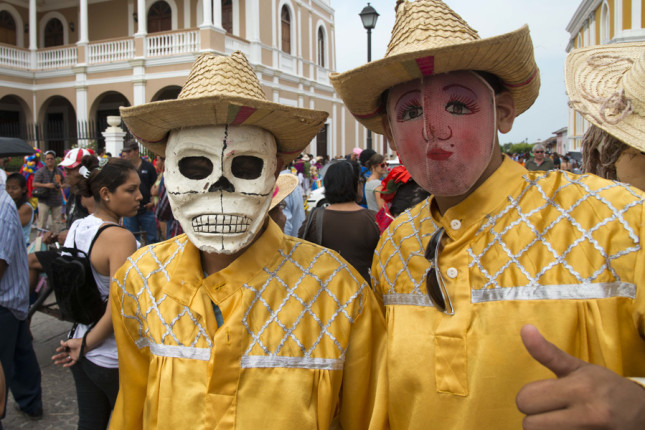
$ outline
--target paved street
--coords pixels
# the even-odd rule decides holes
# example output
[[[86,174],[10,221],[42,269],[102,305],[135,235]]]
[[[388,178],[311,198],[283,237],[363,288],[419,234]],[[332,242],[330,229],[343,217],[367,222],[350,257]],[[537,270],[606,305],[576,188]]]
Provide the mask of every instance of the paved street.
[[[77,403],[73,378],[69,370],[53,364],[51,358],[60,340],[65,338],[72,323],[60,321],[53,317],[37,312],[32,319],[31,328],[34,339],[34,345],[42,373],[43,404],[44,414],[43,419],[39,421],[33,421],[23,416],[15,410],[15,403],[10,393],[7,402],[7,413],[5,419],[1,421],[5,430],[23,429],[38,430],[52,429],[61,430],[73,430],[77,428]]]

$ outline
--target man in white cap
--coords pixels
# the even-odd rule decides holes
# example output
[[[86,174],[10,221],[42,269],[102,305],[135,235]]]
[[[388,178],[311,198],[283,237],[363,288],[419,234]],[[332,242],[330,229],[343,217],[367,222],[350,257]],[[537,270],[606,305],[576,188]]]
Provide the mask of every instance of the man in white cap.
[[[256,429],[295,429],[310,428],[379,429],[387,426],[385,390],[385,323],[376,299],[359,274],[334,252],[285,235],[267,215],[280,167],[295,158],[315,136],[328,115],[324,112],[286,106],[267,101],[258,79],[243,53],[237,52],[228,57],[205,54],[197,59],[178,99],[121,109],[122,118],[132,133],[147,148],[166,157],[164,178],[173,213],[187,234],[138,250],[116,274],[111,294],[114,327],[119,353],[120,389],[110,428],[204,429],[219,428]]]
[[[625,185],[565,172],[530,172],[501,154],[497,133],[510,131],[515,117],[528,109],[539,94],[539,77],[528,28],[482,40],[462,18],[439,0],[398,1],[395,25],[385,58],[330,78],[337,91],[355,117],[370,130],[387,135],[413,179],[433,196],[397,218],[383,234],[372,265],[373,286],[385,304],[388,338],[389,411],[392,428],[501,429],[645,428],[645,388],[626,377],[645,377],[645,275],[642,242],[645,238],[643,195]]]

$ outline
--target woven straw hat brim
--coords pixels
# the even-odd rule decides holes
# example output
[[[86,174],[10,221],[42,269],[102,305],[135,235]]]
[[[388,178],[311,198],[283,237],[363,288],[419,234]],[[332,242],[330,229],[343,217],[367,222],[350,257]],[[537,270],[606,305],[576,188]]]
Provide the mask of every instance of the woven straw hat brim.
[[[315,137],[328,116],[327,112],[291,107],[272,102],[226,95],[218,95],[200,98],[169,100],[120,109],[122,118],[133,135],[146,147],[152,151],[163,156],[168,136],[170,130],[190,127],[212,125],[248,125],[260,127],[272,133],[276,139],[279,156],[287,162],[295,158],[310,142]]]
[[[330,74],[330,80],[351,113],[366,127],[376,133],[383,134],[382,118],[385,114],[381,98],[383,93],[394,86],[408,81],[430,75],[462,70],[475,70],[489,72],[499,77],[513,96],[517,116],[526,111],[535,101],[539,93],[540,81],[539,71],[535,62],[529,29],[526,25],[518,30],[494,37],[393,55],[367,64],[347,72]]]
[[[570,52],[565,63],[565,81],[571,107],[582,114],[590,122],[626,144],[641,151],[645,151],[645,82],[645,42],[603,45],[577,49]],[[625,115],[622,111],[624,106],[616,106],[621,103],[619,94],[624,90],[624,99],[630,102],[635,111]],[[633,75],[630,84],[626,87],[625,77],[629,74]]]
[[[272,198],[269,210],[273,209],[273,208],[295,190],[298,185],[298,179],[295,175],[286,173],[279,175],[276,181],[277,192]]]

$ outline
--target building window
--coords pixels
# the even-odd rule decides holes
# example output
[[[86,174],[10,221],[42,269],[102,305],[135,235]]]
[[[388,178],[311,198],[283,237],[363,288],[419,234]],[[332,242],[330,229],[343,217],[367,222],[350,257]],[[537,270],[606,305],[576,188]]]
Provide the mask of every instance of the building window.
[[[602,6],[601,12],[600,25],[600,43],[603,44],[607,43],[609,40],[610,29],[610,25],[609,18],[610,20],[609,9],[606,1]]]
[[[16,25],[14,20],[12,16],[8,12],[3,10],[4,11],[0,11],[0,43],[12,45],[16,46]]]
[[[147,29],[149,33],[169,31],[172,29],[172,12],[169,4],[164,1],[156,1],[149,9],[147,17]]]
[[[283,52],[291,54],[291,20],[289,10],[286,5],[282,7],[281,14],[281,48]]]
[[[60,46],[64,44],[64,30],[63,25],[59,19],[53,18],[48,21],[45,27],[44,34],[44,47]]]
[[[233,10],[232,0],[222,0],[221,3],[222,26],[226,32],[232,34],[233,32]]]
[[[318,65],[322,67],[325,67],[325,39],[323,29],[324,28],[320,27],[318,29],[317,39],[318,53]]]

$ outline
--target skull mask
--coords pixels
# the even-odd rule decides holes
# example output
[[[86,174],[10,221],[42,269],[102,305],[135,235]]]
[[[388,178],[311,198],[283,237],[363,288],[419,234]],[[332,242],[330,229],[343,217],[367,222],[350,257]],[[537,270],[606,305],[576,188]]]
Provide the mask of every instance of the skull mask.
[[[193,244],[205,252],[232,254],[249,245],[262,227],[270,204],[275,183],[276,157],[277,146],[273,135],[263,129],[253,126],[233,126],[217,125],[174,130],[170,134],[166,150],[165,183],[168,197],[174,215]]]

